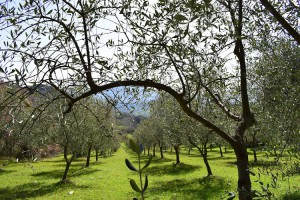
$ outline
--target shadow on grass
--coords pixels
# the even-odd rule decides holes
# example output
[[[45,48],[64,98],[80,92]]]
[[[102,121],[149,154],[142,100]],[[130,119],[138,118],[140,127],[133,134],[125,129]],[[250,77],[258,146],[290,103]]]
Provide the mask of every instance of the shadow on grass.
[[[40,182],[31,182],[33,183],[28,183],[12,187],[8,187],[1,189],[0,190],[0,199],[3,200],[20,199],[35,198],[43,196],[50,193],[56,192],[59,190],[64,190],[70,188],[74,189],[75,188],[89,188],[86,186],[77,186],[72,183],[57,183],[49,185],[45,185],[44,183]]]
[[[30,176],[37,177],[42,177],[47,178],[58,179],[62,178],[64,171],[64,169],[60,170],[58,170],[46,171],[35,173]]]
[[[216,156],[212,157],[208,157],[208,160],[235,160],[235,157],[226,156],[220,157],[222,156],[214,157]]]
[[[48,159],[40,161],[43,162],[48,163],[46,162],[53,163],[64,163],[65,162],[64,159],[58,160],[53,160]]]
[[[269,167],[281,165],[275,161],[274,161],[258,160],[257,162],[251,161],[249,161],[249,165],[252,167]]]
[[[196,157],[201,158],[202,157],[200,153],[198,154],[193,154],[185,155],[188,157]]]
[[[16,170],[11,170],[0,168],[0,176],[3,175],[11,173],[16,172]]]
[[[205,177],[200,179],[194,178],[196,179],[186,180],[180,180],[178,179],[170,181],[162,181],[157,183],[158,187],[149,187],[148,191],[150,195],[156,196],[160,196],[162,194],[167,193],[171,193],[172,195],[172,199],[177,199],[175,194],[180,194],[180,196],[184,196],[186,200],[187,199],[197,199],[206,200],[215,199],[217,195],[215,194],[220,194],[221,197],[222,192],[225,191],[226,185],[226,181],[223,179],[218,177],[212,176],[208,177]]]
[[[146,172],[154,176],[171,175],[175,175],[186,174],[192,172],[196,170],[199,170],[200,166],[191,165],[182,163],[181,163],[177,165],[171,164],[159,166],[155,166],[151,167],[151,166],[145,170]]]
[[[169,162],[174,161],[174,159],[164,158],[157,157],[153,157],[152,162],[153,163],[157,164],[161,164]],[[146,163],[148,161],[149,157],[144,156],[142,157],[141,158],[141,163],[142,165]],[[138,162],[138,160],[136,158],[132,157],[128,159],[130,160],[130,162],[134,164],[137,164]]]
[[[154,157],[152,161],[152,162],[156,164],[160,164],[168,162],[174,161],[174,159],[162,158],[158,157]]]
[[[300,198],[300,191],[294,191],[296,192],[287,193],[283,195],[282,195],[281,199],[284,200],[299,200]]]
[[[63,175],[64,171],[64,168],[60,169],[62,170],[57,170],[47,171],[36,173],[31,176],[35,177],[42,177],[46,178],[61,179]],[[98,169],[82,168],[78,170],[74,170],[70,169],[68,173],[68,177],[76,177],[84,175],[88,175],[94,173],[101,170]]]
[[[85,162],[77,161],[73,161],[71,164],[71,168],[81,168],[85,167],[86,162],[85,164]],[[63,168],[67,165],[65,164],[67,163],[63,162],[59,164],[58,163],[56,164],[51,165],[54,166]]]

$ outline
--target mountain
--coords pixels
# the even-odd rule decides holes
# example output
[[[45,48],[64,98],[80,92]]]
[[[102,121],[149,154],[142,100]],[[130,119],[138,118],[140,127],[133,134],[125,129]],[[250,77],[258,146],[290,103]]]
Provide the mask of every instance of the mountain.
[[[125,113],[131,113],[136,116],[149,116],[149,103],[157,98],[157,94],[155,91],[147,89],[146,92],[144,88],[145,87],[118,87],[120,88],[116,88],[103,92],[102,94],[98,94],[97,97],[101,99],[105,99],[105,96],[116,103],[116,107],[120,112]]]

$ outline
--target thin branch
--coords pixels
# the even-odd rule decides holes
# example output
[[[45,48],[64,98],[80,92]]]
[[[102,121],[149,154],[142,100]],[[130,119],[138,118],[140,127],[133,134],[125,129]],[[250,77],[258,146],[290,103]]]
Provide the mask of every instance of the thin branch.
[[[231,109],[229,109],[224,105],[219,96],[217,96],[214,94],[213,93],[206,85],[202,84],[202,85],[209,94],[213,99],[216,104],[223,110],[228,117],[236,121],[241,121],[241,120],[240,116],[236,115],[229,110]]]
[[[268,0],[260,0],[260,1],[265,8],[270,11],[270,12],[277,20],[283,27],[297,42],[300,46],[300,34],[286,21],[283,17],[272,5]]]
[[[179,77],[180,81],[182,85],[183,91],[182,90],[182,95],[185,95],[186,93],[185,84],[183,80],[182,76],[179,70],[177,65],[169,51],[166,45],[165,44],[161,44],[161,45],[166,51],[166,52],[170,59]]]
[[[82,11],[81,15],[83,23],[84,35],[85,44],[87,56],[87,60],[88,64],[86,68],[87,68],[86,73],[88,85],[92,88],[93,88],[95,84],[92,77],[91,68],[91,61],[90,52],[89,43],[88,32],[86,20],[86,16],[87,16],[84,11],[84,7],[81,2],[82,1],[79,1],[79,5],[81,6]]]

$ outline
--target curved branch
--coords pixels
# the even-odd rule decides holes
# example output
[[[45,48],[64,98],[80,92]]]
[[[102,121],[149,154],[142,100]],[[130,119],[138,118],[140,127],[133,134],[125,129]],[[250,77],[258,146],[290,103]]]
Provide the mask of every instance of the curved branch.
[[[260,0],[260,1],[265,8],[270,11],[270,12],[283,27],[297,42],[300,46],[300,34],[286,21],[283,17],[272,5],[268,0]]]
[[[65,111],[65,113],[70,112],[75,102],[79,101],[79,100],[106,90],[118,87],[125,86],[133,86],[150,87],[165,91],[174,97],[180,105],[183,111],[188,115],[201,123],[208,128],[214,131],[221,137],[226,140],[226,141],[232,145],[236,144],[235,143],[235,139],[211,122],[200,115],[199,115],[189,108],[188,103],[184,98],[184,95],[181,94],[176,91],[170,87],[166,85],[147,80],[143,81],[144,80],[127,80],[125,81],[120,81],[109,83],[105,85],[99,86],[95,86],[94,88],[78,97],[73,99],[69,104],[69,108]]]

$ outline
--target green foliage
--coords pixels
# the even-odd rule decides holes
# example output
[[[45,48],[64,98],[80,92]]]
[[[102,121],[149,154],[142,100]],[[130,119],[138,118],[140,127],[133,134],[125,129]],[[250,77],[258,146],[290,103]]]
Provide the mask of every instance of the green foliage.
[[[132,163],[127,159],[125,159],[126,166],[131,170],[136,172],[139,174],[140,182],[140,188],[137,184],[134,179],[130,179],[130,184],[132,189],[137,192],[141,194],[142,199],[144,200],[144,194],[146,190],[148,187],[148,175],[145,175],[145,182],[143,187],[142,176],[142,174],[143,170],[147,168],[150,164],[152,160],[152,156],[151,154],[145,165],[141,169],[141,154],[144,148],[142,144],[140,144],[138,145],[134,140],[130,139],[129,141],[130,147],[138,156],[138,170],[134,167]]]

